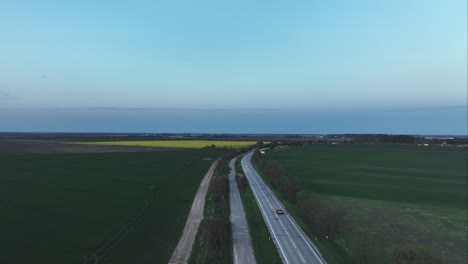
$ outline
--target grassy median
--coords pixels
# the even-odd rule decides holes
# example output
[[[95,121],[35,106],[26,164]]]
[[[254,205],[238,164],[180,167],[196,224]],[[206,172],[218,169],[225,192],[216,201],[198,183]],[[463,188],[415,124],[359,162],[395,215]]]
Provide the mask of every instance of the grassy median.
[[[227,151],[219,161],[212,178],[205,202],[204,213],[204,218],[200,224],[189,261],[190,264],[207,264],[211,263],[230,264],[233,262],[232,240],[230,217],[229,182],[228,177],[230,169],[228,165],[230,160],[234,154]]]
[[[238,185],[240,194],[243,204],[248,224],[253,246],[255,257],[258,264],[281,264],[282,262],[276,247],[271,239],[270,234],[256,201],[253,193],[245,178],[241,179],[238,178]],[[236,162],[236,173],[243,172],[240,162],[240,157]]]

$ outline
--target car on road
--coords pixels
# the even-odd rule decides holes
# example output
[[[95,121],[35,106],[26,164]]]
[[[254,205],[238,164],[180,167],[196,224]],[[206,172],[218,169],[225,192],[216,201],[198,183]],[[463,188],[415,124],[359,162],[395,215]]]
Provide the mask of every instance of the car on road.
[[[276,209],[276,213],[279,215],[283,215],[284,213],[285,212],[281,209]]]

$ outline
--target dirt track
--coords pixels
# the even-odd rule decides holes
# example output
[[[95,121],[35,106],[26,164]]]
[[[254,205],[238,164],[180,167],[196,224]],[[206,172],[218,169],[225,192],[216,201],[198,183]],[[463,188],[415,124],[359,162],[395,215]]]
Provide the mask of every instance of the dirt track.
[[[168,264],[186,264],[191,254],[192,247],[198,230],[199,225],[203,218],[204,207],[206,195],[209,187],[214,170],[219,160],[216,160],[211,166],[207,173],[204,177],[200,185],[191,208],[183,233],[173,254]]]

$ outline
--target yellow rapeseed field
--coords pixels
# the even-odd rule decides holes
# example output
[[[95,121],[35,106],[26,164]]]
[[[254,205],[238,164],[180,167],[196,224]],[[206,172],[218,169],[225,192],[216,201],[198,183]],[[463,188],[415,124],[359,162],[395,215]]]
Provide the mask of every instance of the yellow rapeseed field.
[[[79,142],[78,144],[106,145],[123,146],[130,146],[153,147],[157,147],[180,148],[201,148],[208,147],[214,145],[219,148],[238,148],[249,147],[258,143],[254,141],[222,141],[200,140],[155,140],[150,140],[148,141],[115,141],[93,142]]]

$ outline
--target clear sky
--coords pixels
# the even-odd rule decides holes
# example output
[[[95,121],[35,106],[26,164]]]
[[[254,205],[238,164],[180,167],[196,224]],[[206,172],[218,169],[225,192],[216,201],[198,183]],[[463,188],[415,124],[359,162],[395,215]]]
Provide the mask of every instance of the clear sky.
[[[0,0],[0,131],[65,131],[74,130],[94,132],[204,132],[327,133],[363,132],[467,134],[467,0],[449,0],[257,1],[44,1]],[[218,119],[219,126],[206,124]]]

